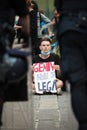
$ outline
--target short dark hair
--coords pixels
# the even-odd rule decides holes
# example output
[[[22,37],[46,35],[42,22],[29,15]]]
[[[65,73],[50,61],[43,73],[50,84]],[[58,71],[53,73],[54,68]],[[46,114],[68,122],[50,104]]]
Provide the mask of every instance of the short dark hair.
[[[33,5],[33,9],[37,11],[35,12],[38,12],[38,5],[36,1],[32,0],[31,1],[31,2]]]
[[[43,41],[49,41],[50,43],[51,44],[52,44],[52,40],[48,37],[45,37],[41,38],[39,42],[39,47]]]

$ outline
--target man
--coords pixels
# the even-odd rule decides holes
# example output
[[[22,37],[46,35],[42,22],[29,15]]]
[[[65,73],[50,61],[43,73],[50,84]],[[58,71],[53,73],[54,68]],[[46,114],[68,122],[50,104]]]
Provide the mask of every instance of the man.
[[[87,0],[55,0],[54,2],[58,12],[60,13],[60,16],[57,30],[58,32],[58,33],[57,37],[60,44],[61,61],[60,65],[62,78],[64,79],[64,78],[68,79],[71,85],[71,98],[72,108],[79,125],[79,130],[87,130]]]
[[[63,82],[59,79],[60,77],[60,71],[59,60],[59,56],[53,53],[51,54],[50,52],[51,48],[51,44],[52,42],[48,37],[45,37],[41,38],[40,42],[39,47],[41,51],[41,53],[37,55],[33,58],[33,63],[49,62],[54,62],[56,73],[56,84],[57,94],[61,95],[62,94],[61,89],[62,85],[63,87]],[[34,89],[34,85],[33,83],[33,87]]]
[[[18,15],[20,19],[20,24],[22,27],[23,32],[25,40],[27,41],[26,44],[28,44],[29,30],[29,19],[28,10],[25,0],[0,0],[0,66],[2,62],[2,58],[5,50],[3,49],[5,48],[1,49],[3,48],[1,47],[5,47],[4,42],[3,45],[1,45],[1,40],[2,40],[1,36],[4,37],[5,35],[2,36],[2,33],[4,28],[5,30],[5,26],[6,28],[6,29],[4,33],[3,34],[6,34],[7,36],[9,35],[8,32],[10,33],[12,27],[13,29],[15,21],[15,16]],[[1,72],[0,74],[1,75],[0,78],[0,127],[2,124],[2,120],[1,122],[2,117],[2,113],[3,103],[5,99],[4,91],[6,90],[6,86],[7,84],[1,80],[2,76]],[[14,37],[10,37],[11,38],[7,40],[10,40],[11,39],[10,43],[11,42],[12,42]],[[3,40],[6,38],[9,38],[7,37],[6,36]],[[7,27],[6,26],[7,24],[9,26]],[[1,69],[0,72],[2,71]],[[5,41],[6,43],[6,40]]]

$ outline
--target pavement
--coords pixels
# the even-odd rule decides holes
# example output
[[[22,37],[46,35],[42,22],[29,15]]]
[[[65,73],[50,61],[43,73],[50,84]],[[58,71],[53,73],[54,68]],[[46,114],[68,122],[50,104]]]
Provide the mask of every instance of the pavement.
[[[72,111],[70,97],[70,92],[68,89],[67,92],[63,92],[62,95],[51,94],[37,95],[29,93],[29,101],[25,102],[11,102],[9,103],[7,102],[4,107],[3,118],[3,125],[1,128],[1,130],[50,130],[76,130],[78,129],[78,125],[76,120]]]
[[[62,92],[62,95],[61,96],[53,94],[45,95],[47,94],[43,95],[35,95],[33,96],[34,100],[34,126],[35,130],[50,130],[48,129],[53,130],[76,130],[78,129],[78,125],[76,120],[72,111],[71,105],[70,94],[69,88],[67,86],[67,92]]]

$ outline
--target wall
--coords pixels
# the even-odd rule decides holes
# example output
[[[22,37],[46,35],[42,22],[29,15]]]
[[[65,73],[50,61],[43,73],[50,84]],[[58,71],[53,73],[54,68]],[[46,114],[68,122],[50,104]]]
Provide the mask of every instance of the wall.
[[[41,8],[43,8],[45,10],[45,14],[50,18],[52,18],[53,14],[53,10],[54,8],[53,1],[55,0],[36,0],[37,4],[38,2],[38,7]]]

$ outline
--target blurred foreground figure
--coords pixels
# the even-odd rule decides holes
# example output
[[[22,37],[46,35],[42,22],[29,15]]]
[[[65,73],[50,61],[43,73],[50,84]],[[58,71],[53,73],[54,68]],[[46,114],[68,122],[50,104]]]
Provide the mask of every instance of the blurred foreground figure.
[[[14,28],[13,30],[15,20],[15,16],[18,15],[20,19],[20,24],[22,27],[23,32],[25,40],[26,40],[25,46],[29,45],[28,44],[29,30],[29,20],[28,9],[25,0],[0,0],[0,127],[2,124],[2,113],[3,103],[8,100],[17,100],[23,96],[23,94],[21,97],[22,92],[21,91],[21,86],[22,84],[28,86],[26,85],[26,81],[27,63],[25,56],[24,58],[24,53],[20,53],[19,51],[15,50],[11,50],[12,44],[14,39],[15,33]],[[18,86],[19,87],[19,91],[13,91],[15,90],[15,86],[17,90]],[[23,86],[22,87],[23,89]]]
[[[79,125],[79,130],[87,130],[87,0],[64,0],[55,0],[54,2],[58,12],[59,12],[60,15],[59,20],[57,31],[58,31],[57,37],[60,45],[61,61],[61,66],[60,64],[61,70],[62,78],[67,80],[70,82],[71,86],[71,98],[72,108]]]

